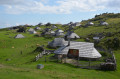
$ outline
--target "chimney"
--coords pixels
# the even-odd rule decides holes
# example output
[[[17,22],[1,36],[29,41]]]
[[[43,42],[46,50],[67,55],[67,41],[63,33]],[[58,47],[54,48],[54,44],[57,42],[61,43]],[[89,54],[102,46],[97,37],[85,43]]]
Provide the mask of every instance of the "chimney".
[[[68,46],[70,46],[70,37],[68,40]]]

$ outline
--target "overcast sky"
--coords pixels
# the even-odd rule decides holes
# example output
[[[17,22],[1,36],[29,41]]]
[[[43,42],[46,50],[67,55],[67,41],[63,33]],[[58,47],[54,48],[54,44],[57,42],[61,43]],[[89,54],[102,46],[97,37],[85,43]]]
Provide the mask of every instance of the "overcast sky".
[[[81,22],[79,21],[84,20],[95,17],[94,16],[94,15],[103,13],[108,12],[112,12],[116,13],[120,12],[120,0],[0,0],[0,28],[13,26],[14,25],[30,24],[34,25],[39,23],[40,22],[45,23],[49,22],[54,23],[67,23],[71,21],[74,22]]]

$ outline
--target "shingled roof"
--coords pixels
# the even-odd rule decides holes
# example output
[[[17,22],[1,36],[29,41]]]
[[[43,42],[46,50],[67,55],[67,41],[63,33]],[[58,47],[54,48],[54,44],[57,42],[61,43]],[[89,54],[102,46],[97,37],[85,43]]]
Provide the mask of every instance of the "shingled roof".
[[[64,35],[64,31],[60,29],[59,29],[55,31],[55,35],[57,36],[61,36]]]
[[[31,29],[28,29],[28,32],[35,31],[33,28],[29,28]]]
[[[69,31],[65,34],[64,38],[65,37],[67,37],[67,39],[70,38],[80,38],[76,33]]]
[[[21,34],[19,34],[14,37],[15,38],[26,38]]]
[[[90,58],[100,58],[101,56],[101,55],[94,47],[94,43],[82,42],[75,42],[71,41],[70,44],[70,46],[65,45],[67,46],[63,46],[53,52],[56,54],[63,54],[67,55],[70,48],[71,49],[78,49],[79,51],[79,57]]]
[[[41,30],[41,28],[39,27],[35,27],[35,30]]]
[[[108,23],[106,22],[100,22],[100,25],[108,25]]]
[[[63,39],[65,38],[56,38],[51,42],[47,44],[51,47],[63,46],[67,44],[67,42]]]

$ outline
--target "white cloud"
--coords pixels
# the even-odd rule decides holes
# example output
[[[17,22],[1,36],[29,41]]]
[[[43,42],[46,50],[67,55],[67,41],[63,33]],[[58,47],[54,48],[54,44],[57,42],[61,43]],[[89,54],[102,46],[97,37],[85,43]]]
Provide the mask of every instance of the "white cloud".
[[[117,8],[118,9],[119,8],[120,10],[119,6],[120,8],[120,0],[111,0],[108,2],[110,3],[106,5],[111,8],[112,7],[113,8]]]
[[[9,0],[0,0],[0,5],[17,5],[26,4],[27,1],[32,1],[30,0],[11,0],[13,1]]]
[[[48,0],[39,0],[44,3],[48,3],[50,1]]]
[[[88,11],[93,11],[102,10],[108,8],[113,8],[114,10],[114,6],[116,8],[119,8],[120,0],[115,0],[117,1],[111,0],[55,0],[55,1],[58,5],[52,4],[54,5],[49,5],[49,3],[50,1],[54,1],[54,0],[12,0],[14,1],[6,0],[0,0],[0,5],[4,5],[5,7],[6,12],[9,13],[13,14],[26,13],[62,13],[66,14],[67,13],[71,13],[73,11],[81,11],[81,12],[85,11],[90,12]],[[45,3],[47,4],[44,4]]]

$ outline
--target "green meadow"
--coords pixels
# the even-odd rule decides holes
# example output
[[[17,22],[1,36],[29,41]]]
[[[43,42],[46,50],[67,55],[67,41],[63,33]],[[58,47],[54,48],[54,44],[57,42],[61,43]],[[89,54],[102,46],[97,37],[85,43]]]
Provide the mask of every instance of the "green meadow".
[[[44,45],[44,48],[48,50],[47,46],[48,42],[53,40],[55,37],[52,38],[40,37],[35,36],[35,34],[29,34],[28,32],[24,33],[21,33],[22,34],[26,37],[25,38],[19,39],[15,39],[14,36],[16,36],[18,33],[14,30],[0,29],[0,79],[119,79],[120,75],[120,50],[118,49],[113,51],[115,55],[117,62],[117,70],[115,71],[104,71],[100,70],[84,69],[79,68],[70,64],[65,64],[54,61],[46,61],[45,63],[45,56],[44,56],[37,61],[35,62],[33,61],[35,57],[39,52],[33,52],[37,47],[39,45]],[[107,28],[110,27],[109,29],[105,29],[106,27],[106,26],[95,26],[91,26],[87,28],[79,27],[75,27],[75,28],[74,32],[78,34],[79,36],[84,37],[75,41],[85,41],[84,38],[88,36],[88,35],[92,33],[111,32],[119,32],[119,20],[120,18],[109,18],[105,20],[109,23],[111,23]],[[101,17],[103,20],[105,16],[106,18],[106,15],[102,15],[95,18],[91,19],[87,21],[83,21],[83,24],[89,21],[94,21],[92,22],[97,23],[100,21],[95,19],[100,19],[101,21]],[[118,34],[111,37],[107,37],[102,40],[103,44],[104,43],[106,39],[110,38],[117,37],[119,38],[120,34]],[[37,64],[43,64],[44,66],[44,68],[42,69],[38,69],[36,68]],[[59,24],[58,26],[60,30],[61,29],[63,30],[68,26],[62,27]],[[51,54],[46,57],[50,57],[54,55],[55,54]],[[45,26],[40,27],[43,28],[45,28]],[[41,31],[37,31],[40,33],[41,33]],[[115,23],[113,24],[112,24],[113,21]],[[33,29],[35,27],[34,25]],[[53,49],[48,49],[51,50]],[[22,55],[21,53],[22,50]],[[29,29],[28,27],[27,29]]]
[[[2,30],[4,31],[0,31],[0,79],[21,79],[114,79],[119,79],[120,69],[120,64],[119,66],[120,60],[120,50],[115,51],[115,55],[117,60],[117,70],[115,71],[103,71],[97,70],[81,69],[76,67],[69,64],[63,64],[56,62],[47,61],[47,62],[44,61],[44,57],[40,59],[36,62],[34,62],[32,61],[38,53],[33,53],[37,46],[37,44],[41,45],[45,45],[45,49],[49,41],[50,41],[54,39],[55,38],[46,39],[48,38],[40,37],[35,37],[35,35],[33,34],[25,33],[21,33],[26,37],[22,39],[15,39],[14,36],[18,34],[13,30],[14,31],[10,31]],[[87,35],[87,33],[88,33],[95,30],[96,29],[101,29],[104,27],[91,27],[89,28],[80,28],[75,31],[80,35]],[[42,69],[41,70],[36,68],[37,64],[43,64],[45,67]],[[77,40],[79,41],[83,41],[82,38],[81,40]],[[52,56],[54,54],[52,54],[48,56]],[[21,54],[20,52],[22,51],[23,53]],[[8,62],[7,59],[10,59]],[[83,30],[84,29],[84,33]]]

